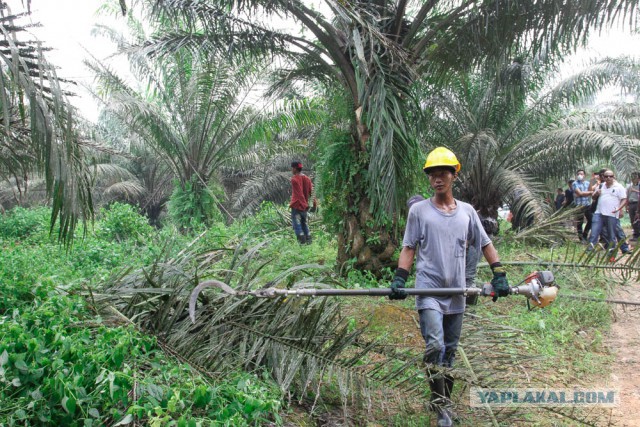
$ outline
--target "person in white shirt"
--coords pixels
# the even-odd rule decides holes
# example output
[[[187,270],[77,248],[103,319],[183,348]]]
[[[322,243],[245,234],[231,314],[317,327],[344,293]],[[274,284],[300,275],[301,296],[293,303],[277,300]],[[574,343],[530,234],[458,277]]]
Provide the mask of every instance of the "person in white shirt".
[[[592,232],[590,240],[590,250],[598,243],[599,236],[602,230],[606,230],[605,236],[608,244],[608,248],[612,253],[617,244],[617,236],[616,229],[618,224],[620,212],[624,209],[627,203],[627,196],[625,188],[614,179],[616,175],[609,168],[603,172],[604,184],[595,190],[594,195],[597,193],[598,199],[597,203],[596,214],[600,214],[602,219],[601,224],[593,224]]]

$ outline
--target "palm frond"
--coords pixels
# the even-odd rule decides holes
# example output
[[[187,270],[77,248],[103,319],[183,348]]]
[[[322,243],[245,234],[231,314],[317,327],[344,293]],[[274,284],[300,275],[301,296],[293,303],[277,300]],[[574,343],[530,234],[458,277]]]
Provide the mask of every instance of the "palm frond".
[[[130,180],[128,181],[121,181],[110,185],[104,188],[103,191],[105,196],[111,199],[123,199],[129,201],[137,201],[146,195],[146,189],[136,180]]]
[[[525,226],[518,228],[512,238],[516,240],[522,240],[539,244],[548,245],[555,245],[561,242],[569,240],[575,235],[574,230],[566,225],[573,222],[578,213],[578,209],[564,209],[539,219],[528,226],[524,224],[527,220],[519,222]],[[516,211],[514,217],[519,216],[524,218],[532,213],[527,209],[523,209],[524,213],[519,211],[520,206],[513,204]]]
[[[304,400],[308,392],[325,399],[337,391],[346,406],[362,405],[364,411],[371,402],[391,399],[423,401],[427,380],[422,362],[423,351],[420,347],[390,346],[368,340],[362,328],[351,329],[342,314],[339,300],[328,298],[288,298],[266,299],[228,296],[213,290],[199,294],[195,324],[188,317],[187,308],[190,291],[202,281],[214,277],[225,277],[233,288],[240,291],[275,285],[296,287],[319,286],[332,279],[326,267],[312,264],[293,266],[267,284],[261,282],[259,272],[265,261],[260,255],[269,240],[255,242],[243,238],[234,252],[232,262],[226,257],[202,255],[184,251],[172,258],[168,247],[152,265],[144,269],[114,274],[100,293],[93,293],[94,299],[107,315],[114,311],[160,339],[187,362],[214,376],[224,376],[229,370],[240,369],[255,372],[267,372],[291,397]],[[523,336],[525,332],[492,321],[477,313],[469,313],[461,343],[465,351],[466,363],[448,372],[466,386],[499,387],[525,385],[520,372],[541,369],[548,361],[526,350],[514,350],[512,343]],[[594,413],[573,412],[562,416],[588,421],[593,419]],[[514,416],[514,411],[497,411],[493,415],[500,423]],[[489,417],[487,413],[474,411],[471,415],[476,423]],[[526,387],[544,386],[543,379],[532,377]],[[521,368],[517,370],[493,369],[505,363]],[[413,311],[406,320],[412,325]]]
[[[71,242],[77,221],[93,219],[93,209],[90,191],[91,184],[88,172],[83,162],[83,153],[80,145],[81,131],[74,111],[67,99],[68,92],[64,90],[53,66],[45,58],[45,49],[36,41],[20,41],[16,35],[24,28],[17,22],[21,16],[8,14],[7,4],[0,5],[0,15],[4,18],[0,24],[0,29],[3,47],[0,51],[0,103],[2,107],[2,144],[5,148],[2,153],[1,174],[15,175],[19,172],[42,172],[45,179],[47,192],[53,199],[51,230],[59,223],[58,235],[61,240]]]

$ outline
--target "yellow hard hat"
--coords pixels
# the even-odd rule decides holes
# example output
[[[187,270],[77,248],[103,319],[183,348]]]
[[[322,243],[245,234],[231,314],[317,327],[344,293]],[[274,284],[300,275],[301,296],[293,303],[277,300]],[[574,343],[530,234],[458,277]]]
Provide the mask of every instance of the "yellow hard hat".
[[[459,172],[461,165],[456,156],[453,152],[448,149],[444,147],[437,147],[428,154],[423,170],[428,173],[430,169],[437,167],[451,167],[455,169],[455,172]]]

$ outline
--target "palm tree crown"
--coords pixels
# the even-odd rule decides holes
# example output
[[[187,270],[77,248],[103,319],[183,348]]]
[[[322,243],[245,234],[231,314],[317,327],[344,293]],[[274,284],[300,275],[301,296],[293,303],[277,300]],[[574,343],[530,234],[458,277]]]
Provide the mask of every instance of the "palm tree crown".
[[[486,68],[483,73],[464,74],[450,85],[448,89],[426,99],[426,117],[431,118],[422,122],[426,147],[448,145],[460,156],[463,167],[457,196],[473,204],[482,216],[497,218],[497,209],[505,202],[510,203],[514,209],[525,209],[524,217],[540,218],[551,212],[542,195],[546,182],[561,182],[578,168],[595,159],[609,159],[619,172],[628,173],[634,170],[638,158],[636,151],[640,143],[640,135],[634,127],[620,121],[617,128],[600,120],[597,115],[576,112],[571,107],[593,96],[597,91],[613,84],[630,89],[638,88],[638,66],[625,59],[604,59],[545,90],[545,82],[556,70],[545,64],[536,68],[522,60],[497,68]]]

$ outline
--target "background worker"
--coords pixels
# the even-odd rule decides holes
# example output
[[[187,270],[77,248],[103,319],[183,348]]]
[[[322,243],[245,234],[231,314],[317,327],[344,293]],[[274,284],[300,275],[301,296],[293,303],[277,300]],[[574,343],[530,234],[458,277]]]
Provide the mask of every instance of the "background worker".
[[[571,179],[567,182],[568,187],[565,191],[565,199],[563,205],[565,207],[570,207],[574,206],[574,200],[573,185],[574,181],[575,180]]]
[[[410,208],[397,270],[391,286],[390,299],[404,299],[407,295],[403,289],[415,258],[416,262],[416,288],[465,288],[466,244],[477,246],[491,266],[494,275],[491,282],[495,290],[494,302],[499,297],[508,296],[510,290],[505,271],[499,261],[498,254],[487,235],[475,210],[471,205],[454,199],[452,189],[461,166],[454,153],[443,147],[438,147],[429,154],[423,169],[428,176],[434,194],[431,198],[416,203]],[[450,397],[455,379],[438,367],[450,368],[453,364],[461,332],[465,301],[464,295],[440,297],[416,296],[416,305],[419,315],[421,332],[425,342],[424,362],[427,366],[432,405],[438,416],[438,426],[451,426]]]
[[[629,218],[631,222],[633,232],[632,236],[631,241],[637,241],[640,236],[640,221],[637,221],[638,205],[639,195],[638,184],[640,180],[637,172],[633,172],[631,176],[632,183],[626,188],[627,194],[627,210],[629,214]]]
[[[602,169],[596,174],[595,183],[590,186],[591,196],[591,201],[590,210],[592,214],[591,223],[591,233],[589,237],[589,245],[587,250],[592,250],[601,240],[605,243],[609,241],[607,235],[608,230],[603,227],[602,218],[602,214],[597,210],[601,187],[605,185],[602,175],[607,169]],[[596,243],[592,243],[593,240]]]
[[[303,164],[299,161],[294,161],[291,163],[292,173],[291,181],[292,191],[292,195],[290,204],[292,225],[298,241],[301,244],[311,244],[311,238],[307,220],[307,212],[309,208],[309,202],[313,189],[313,185],[309,177],[302,173]]]
[[[565,197],[564,192],[562,188],[558,187],[556,191],[556,196],[554,200],[555,208],[556,211],[560,210],[564,205],[565,199]]]
[[[592,213],[590,209],[592,192],[589,182],[585,180],[585,173],[584,169],[578,169],[576,172],[576,180],[573,184],[574,198],[574,202],[575,206],[580,208],[577,215],[577,231],[580,241],[584,242],[588,242],[587,238],[591,229]],[[586,227],[582,228],[586,220]]]
[[[619,213],[625,208],[627,201],[626,189],[614,179],[615,177],[614,173],[608,169],[604,169],[602,175],[604,182],[595,190],[594,195],[598,195],[596,214],[600,216],[600,225],[594,221],[594,227],[590,241],[590,248],[593,248],[598,243],[600,227],[606,232],[603,233],[608,244],[608,248],[612,256],[617,243],[621,236],[617,232],[617,228],[619,224]],[[622,249],[623,253],[629,252],[629,248],[625,245]]]

